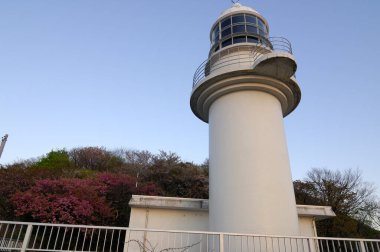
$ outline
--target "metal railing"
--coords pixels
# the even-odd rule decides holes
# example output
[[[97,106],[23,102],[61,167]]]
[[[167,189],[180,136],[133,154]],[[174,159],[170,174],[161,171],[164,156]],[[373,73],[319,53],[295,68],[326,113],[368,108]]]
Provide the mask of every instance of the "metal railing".
[[[137,251],[150,252],[242,252],[250,251],[261,252],[365,252],[380,252],[380,240],[335,238],[275,236],[246,234],[166,230],[155,230],[115,227],[74,225],[18,222],[0,221],[0,251],[108,251],[116,251],[133,252]]]
[[[240,47],[233,47],[226,49],[214,54],[203,62],[201,64],[197,69],[194,74],[193,79],[193,88],[202,80],[206,77],[214,72],[223,68],[235,65],[242,64],[246,65],[250,63],[253,67],[254,62],[262,55],[273,51],[280,52],[284,52],[292,54],[292,47],[290,41],[285,38],[281,37],[271,37],[263,42],[262,43],[260,39],[250,52],[249,55],[245,49],[245,53],[237,54],[236,55],[236,51],[239,52]]]

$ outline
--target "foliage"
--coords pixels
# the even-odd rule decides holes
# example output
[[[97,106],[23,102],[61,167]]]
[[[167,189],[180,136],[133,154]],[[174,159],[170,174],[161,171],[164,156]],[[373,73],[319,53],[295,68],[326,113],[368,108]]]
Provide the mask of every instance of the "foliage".
[[[128,204],[130,199],[133,194],[199,198],[208,198],[208,160],[199,165],[183,161],[176,153],[161,151],[157,154],[146,151],[120,149],[111,151],[101,147],[85,147],[72,149],[68,151],[64,149],[53,150],[41,158],[15,162],[0,169],[0,218],[11,220],[19,219],[40,222],[57,222],[81,224],[93,224],[127,226],[129,222],[130,208]],[[325,220],[317,222],[319,236],[328,236],[379,238],[379,232],[373,228],[380,228],[380,204],[374,194],[373,186],[362,181],[359,170],[334,171],[323,169],[311,169],[304,180],[294,181],[294,187],[297,204],[322,205],[331,205],[338,217]]]
[[[125,174],[105,173],[100,173],[93,181],[100,186],[102,192],[113,209],[115,214],[115,221],[111,224],[118,226],[128,226],[129,222],[130,211],[129,202],[133,194],[152,195],[160,195],[159,188],[155,184],[151,183],[146,184],[136,187],[136,179],[133,177]]]
[[[70,161],[68,152],[64,149],[60,149],[56,150],[53,150],[48,153],[30,166],[29,171],[33,177],[40,178],[59,178],[63,176],[69,176],[73,171],[73,166],[71,161]]]
[[[0,219],[14,219],[14,208],[12,203],[10,200],[13,195],[18,191],[22,192],[27,190],[33,183],[33,181],[29,174],[27,170],[22,168],[18,165],[12,167],[8,167],[8,169],[0,169]]]
[[[37,162],[36,161],[35,167],[51,169],[60,169],[69,168],[71,165],[71,161],[70,163],[68,152],[64,149],[61,149],[53,151],[55,150],[50,151],[47,155],[43,157]]]
[[[164,196],[182,197],[193,198],[208,198],[208,177],[205,176],[205,172],[197,166],[191,163],[187,163],[181,162],[179,156],[174,153],[168,153],[161,151],[159,155],[153,158],[153,163],[142,175],[141,181],[155,183],[164,191]]]
[[[15,207],[15,216],[23,216],[25,220],[30,220],[43,222],[78,224],[105,224],[113,218],[112,210],[99,189],[99,186],[95,185],[91,180],[85,179],[62,179],[52,180],[47,179],[37,181],[35,185],[25,192],[16,192],[11,199]]]
[[[319,236],[337,236],[346,237],[350,236],[361,237],[370,237],[371,224],[374,228],[374,220],[379,217],[378,212],[380,206],[374,194],[374,187],[371,185],[362,181],[361,174],[358,170],[333,171],[325,169],[314,168],[307,173],[307,178],[303,181],[295,181],[294,186],[297,204],[306,204],[331,206],[337,217],[333,219],[324,220],[317,223]],[[378,233],[374,231],[371,237],[378,235]]]
[[[112,170],[116,168],[122,164],[122,160],[121,160],[116,156],[111,153],[104,148],[96,147],[86,147],[82,148],[75,148],[71,150],[69,154],[71,160],[77,168],[93,170],[100,171],[107,171]]]

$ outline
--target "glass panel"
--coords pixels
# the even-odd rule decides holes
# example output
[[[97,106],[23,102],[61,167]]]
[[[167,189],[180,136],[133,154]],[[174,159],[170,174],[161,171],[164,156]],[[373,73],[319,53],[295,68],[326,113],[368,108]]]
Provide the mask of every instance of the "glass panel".
[[[218,38],[219,30],[219,26],[216,26],[213,31],[212,34],[213,41],[217,36]]]
[[[259,35],[264,36],[266,36],[266,33],[261,29],[259,29]]]
[[[222,31],[222,38],[227,36],[231,34],[231,28],[230,27],[226,29],[227,30]]]
[[[219,46],[217,46],[214,51],[215,52],[219,50]]]
[[[265,29],[265,26],[263,21],[259,19],[258,20],[258,24],[260,28]]]
[[[247,32],[251,33],[258,34],[257,27],[255,26],[247,25]]]
[[[231,25],[231,18],[229,17],[225,19],[221,22],[221,29],[222,29],[230,25]]]
[[[222,42],[222,47],[225,47],[232,44],[232,39],[231,38],[229,39],[225,40],[227,41]]]
[[[218,43],[219,39],[219,33],[217,34],[216,35],[213,41],[213,44]]]
[[[247,42],[254,43],[258,43],[258,38],[249,36],[247,38]]]
[[[246,37],[244,36],[237,36],[239,37],[235,37],[234,36],[233,41],[234,44],[239,43],[245,43],[246,41]]]
[[[215,33],[214,42],[217,42],[219,39],[219,33],[217,33],[216,35]]]
[[[246,16],[246,21],[247,23],[251,23],[256,24],[256,17],[251,15],[247,15],[246,13],[245,18]]]
[[[218,41],[219,39],[219,25],[215,27],[212,34],[212,42],[214,43]]]
[[[233,33],[238,33],[245,32],[245,26],[243,25],[234,25],[233,28]]]
[[[232,22],[233,24],[238,23],[244,22],[244,15],[237,15],[232,17]]]

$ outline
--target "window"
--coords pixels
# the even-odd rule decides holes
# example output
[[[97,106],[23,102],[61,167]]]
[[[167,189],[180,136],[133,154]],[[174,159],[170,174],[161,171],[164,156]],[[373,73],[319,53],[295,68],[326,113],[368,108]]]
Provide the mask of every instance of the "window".
[[[237,15],[232,17],[232,22],[233,24],[238,23],[242,23],[246,22],[244,20],[244,15]]]
[[[247,37],[247,42],[252,43],[258,43],[258,38],[250,36]]]
[[[234,25],[233,28],[233,33],[238,33],[245,32],[245,26],[243,25]]]
[[[260,27],[259,31],[259,35],[264,36],[266,36],[266,34]]]
[[[247,15],[246,13],[245,18],[246,16],[246,21],[247,23],[251,23],[256,24],[256,17],[251,15]]]
[[[231,34],[231,28],[230,27],[222,31],[222,38],[223,38]]]
[[[223,29],[228,26],[231,25],[231,18],[229,17],[225,19],[221,22],[221,29]]]
[[[232,39],[230,39],[232,38],[228,39],[222,42],[222,47],[225,47],[232,44]]]
[[[217,33],[214,37],[214,38],[213,42],[216,43],[218,42],[219,38],[219,33]]]
[[[256,26],[248,25],[247,26],[247,32],[250,33],[258,34],[257,27]]]
[[[246,41],[246,37],[244,36],[238,36],[233,38],[233,42],[234,44],[237,43],[245,43]]]
[[[220,50],[220,49],[233,44],[242,43],[253,43],[257,44],[261,43],[266,46],[271,47],[273,46],[270,43],[266,38],[268,37],[267,29],[263,20],[258,17],[254,15],[248,14],[238,14],[224,18],[220,23],[216,24],[212,31],[211,37],[212,47],[211,51],[216,52]]]
[[[212,42],[214,43],[218,41],[219,39],[219,26],[216,26],[213,31],[212,36]]]
[[[259,19],[258,20],[258,26],[264,30],[265,30],[265,25],[263,21]]]

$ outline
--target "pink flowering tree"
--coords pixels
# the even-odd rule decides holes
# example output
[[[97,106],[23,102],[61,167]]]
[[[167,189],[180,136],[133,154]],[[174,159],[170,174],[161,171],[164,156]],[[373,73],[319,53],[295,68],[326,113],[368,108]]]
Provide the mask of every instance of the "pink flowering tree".
[[[35,185],[23,192],[16,192],[11,199],[15,210],[14,214],[24,220],[31,221],[57,223],[82,224],[127,226],[129,222],[130,209],[128,204],[132,194],[159,195],[160,192],[155,184],[142,184],[137,187],[135,178],[125,174],[105,173],[99,173],[95,177],[86,179],[72,179],[63,178],[54,180],[52,179],[45,179],[36,181]]]
[[[136,178],[129,175],[123,174],[110,173],[106,172],[107,173],[101,173],[92,181],[100,187],[102,193],[110,204],[116,216],[115,222],[111,224],[118,226],[128,226],[129,222],[130,212],[129,202],[133,194],[144,195],[162,195],[161,191],[157,185],[153,183],[141,184],[136,185]]]
[[[114,217],[112,209],[107,202],[105,197],[99,191],[98,186],[94,185],[91,180],[81,179],[65,179],[51,180],[47,179],[37,181],[35,185],[25,192],[18,192],[12,197],[12,201],[15,206],[15,215],[23,218],[29,220],[44,222],[78,224],[106,224],[111,221]]]

